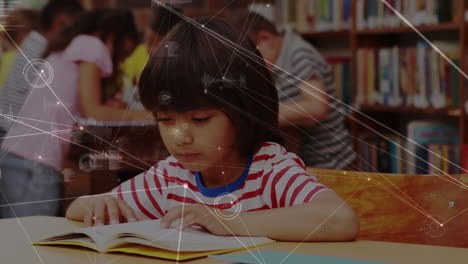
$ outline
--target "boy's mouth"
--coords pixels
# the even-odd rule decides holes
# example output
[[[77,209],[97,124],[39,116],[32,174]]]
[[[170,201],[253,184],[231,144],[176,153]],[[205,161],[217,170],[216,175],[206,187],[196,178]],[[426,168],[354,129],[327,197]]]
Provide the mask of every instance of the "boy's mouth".
[[[180,161],[190,161],[195,159],[201,154],[199,153],[175,153],[175,157]]]

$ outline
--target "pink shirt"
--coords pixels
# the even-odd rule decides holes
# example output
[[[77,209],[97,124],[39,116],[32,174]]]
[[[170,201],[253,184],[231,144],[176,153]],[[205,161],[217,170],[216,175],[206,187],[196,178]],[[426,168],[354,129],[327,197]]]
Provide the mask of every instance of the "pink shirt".
[[[16,154],[30,160],[38,161],[50,166],[59,171],[63,171],[63,160],[69,149],[72,130],[76,122],[80,118],[81,114],[79,99],[79,69],[78,62],[94,62],[101,71],[103,77],[109,76],[112,72],[112,61],[108,49],[100,39],[87,35],[80,35],[73,39],[67,48],[62,52],[53,53],[46,58],[53,70],[53,79],[49,86],[41,88],[32,88],[26,100],[16,123],[9,132],[2,146],[3,150]],[[50,133],[62,138],[53,137]]]

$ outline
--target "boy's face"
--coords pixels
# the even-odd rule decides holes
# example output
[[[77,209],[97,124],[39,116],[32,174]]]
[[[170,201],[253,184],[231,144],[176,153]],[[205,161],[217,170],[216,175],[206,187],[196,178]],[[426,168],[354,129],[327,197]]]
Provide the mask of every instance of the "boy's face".
[[[271,71],[273,70],[281,50],[281,37],[264,30],[261,30],[255,38],[256,45],[261,54],[265,61],[268,67]]]
[[[159,43],[163,40],[165,36],[157,34],[153,30],[149,29],[147,29],[145,33],[144,40],[145,41],[143,41],[147,48],[149,54],[152,54],[155,48],[158,47]]]
[[[205,110],[198,110],[181,113],[172,111],[166,112],[158,112],[156,116],[163,141],[169,153],[174,156],[187,170],[204,172],[215,166],[222,166],[238,162],[240,158],[239,152],[235,146],[236,137],[235,128],[232,122],[222,110],[211,109]]]

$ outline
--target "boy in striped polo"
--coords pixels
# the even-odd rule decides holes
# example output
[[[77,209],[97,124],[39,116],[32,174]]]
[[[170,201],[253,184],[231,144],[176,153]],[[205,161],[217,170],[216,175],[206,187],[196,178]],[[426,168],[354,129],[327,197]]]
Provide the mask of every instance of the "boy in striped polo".
[[[289,153],[278,143],[278,97],[269,72],[261,55],[249,39],[239,42],[240,34],[220,19],[201,19],[180,22],[167,36],[167,46],[176,43],[177,56],[160,57],[157,49],[141,75],[140,97],[144,106],[155,114],[163,141],[171,156],[153,166],[147,171],[120,185],[108,194],[80,198],[71,203],[66,217],[93,225],[112,224],[121,221],[135,221],[143,219],[161,219],[161,228],[183,228],[197,224],[215,235],[264,236],[279,240],[294,241],[335,241],[354,240],[359,230],[359,223],[354,211],[332,191],[308,174],[303,163],[295,154]],[[166,48],[164,43],[158,49]]]
[[[279,112],[280,127],[297,127],[300,133],[300,156],[307,166],[328,169],[342,169],[347,167],[355,160],[356,156],[352,148],[351,138],[348,130],[345,126],[343,117],[345,113],[343,105],[340,101],[334,98],[336,93],[333,83],[333,77],[328,64],[314,47],[288,28],[282,35],[277,30],[275,25],[259,14],[252,12],[242,17],[237,23],[241,28],[248,30],[247,34],[256,44],[273,73],[274,81],[278,92],[280,105]]]

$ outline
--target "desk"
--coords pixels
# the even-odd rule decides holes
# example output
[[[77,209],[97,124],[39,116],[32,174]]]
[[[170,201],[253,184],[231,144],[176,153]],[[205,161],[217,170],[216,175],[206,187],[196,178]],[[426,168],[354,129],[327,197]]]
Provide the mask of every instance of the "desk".
[[[29,217],[25,218],[0,220],[0,249],[1,263],[16,264],[60,264],[58,263],[81,264],[91,263],[116,264],[137,263],[141,264],[152,263],[176,263],[169,261],[165,261],[157,259],[118,254],[101,254],[82,249],[38,246],[31,246],[29,239],[32,241],[69,231],[79,225],[63,218],[43,217]],[[334,243],[304,243],[298,247],[298,243],[279,242],[253,249],[285,251],[290,252],[296,248],[297,253],[321,255],[394,263],[412,264],[416,263],[433,264],[448,263],[452,264],[467,263],[468,255],[467,249],[381,242],[361,241],[356,242]],[[208,258],[203,258],[196,260],[182,263],[226,263],[225,261]],[[242,251],[238,253],[247,253]]]
[[[316,169],[308,168],[309,173],[316,176],[319,181],[332,189],[350,204],[354,208],[360,219],[361,229],[359,239],[392,242],[422,244],[439,246],[464,247],[468,252],[468,188],[461,187],[461,183],[468,184],[468,175],[435,176],[427,175],[406,175],[356,172]],[[427,216],[434,217],[445,224],[442,228]],[[423,210],[415,210],[415,204]],[[368,177],[372,181],[367,181]],[[424,214],[423,209],[428,215]]]

